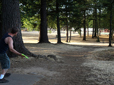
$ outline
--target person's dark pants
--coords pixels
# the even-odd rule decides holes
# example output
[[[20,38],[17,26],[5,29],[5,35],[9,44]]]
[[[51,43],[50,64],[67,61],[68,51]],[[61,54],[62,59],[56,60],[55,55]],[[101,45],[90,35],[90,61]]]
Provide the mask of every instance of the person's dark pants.
[[[0,61],[2,69],[9,69],[10,67],[10,60],[6,53],[2,54],[0,54]]]

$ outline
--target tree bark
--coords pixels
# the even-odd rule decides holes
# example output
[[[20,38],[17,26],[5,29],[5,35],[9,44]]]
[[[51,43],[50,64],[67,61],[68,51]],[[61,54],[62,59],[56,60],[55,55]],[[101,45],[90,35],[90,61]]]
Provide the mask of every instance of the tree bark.
[[[98,36],[100,36],[101,24],[101,8],[99,8],[99,26],[98,26],[99,28],[98,32]]]
[[[47,19],[46,6],[46,0],[41,0],[41,24],[40,37],[39,43],[49,43],[47,33]]]
[[[57,40],[58,38],[57,43],[62,43],[61,40],[60,28],[59,19],[59,5],[58,0],[56,0],[56,7],[57,19],[57,36],[58,34]]]
[[[95,36],[93,37],[97,37],[98,35],[98,26],[97,17],[97,13],[96,2],[95,5]]]
[[[94,38],[95,34],[95,20],[93,18],[93,27],[92,38]]]
[[[67,24],[67,25],[66,28],[67,26],[66,31],[66,42],[68,42],[68,20],[66,20]]]
[[[109,47],[113,46],[111,44],[112,32],[112,5],[113,1],[112,0],[110,7],[110,28],[109,41]]]
[[[84,28],[84,33],[83,40],[86,40],[86,26],[85,15],[85,9],[84,11],[84,22],[83,20]]]
[[[20,17],[19,4],[19,0],[2,0],[2,34],[0,35],[2,35],[7,32],[8,32],[9,29],[13,27],[16,27],[20,30],[19,31],[16,37],[13,38],[14,42],[14,49],[16,49],[18,51],[27,55],[35,56],[35,55],[28,51],[25,47],[23,43],[21,31],[21,22]],[[14,54],[9,51],[8,52],[9,57],[15,57],[18,56]]]

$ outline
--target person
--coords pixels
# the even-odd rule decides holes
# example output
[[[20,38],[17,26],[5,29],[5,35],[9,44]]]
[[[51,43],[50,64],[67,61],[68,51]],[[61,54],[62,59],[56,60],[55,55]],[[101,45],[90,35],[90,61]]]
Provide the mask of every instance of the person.
[[[6,76],[8,76],[6,77],[10,76],[10,72],[9,74],[7,73],[6,73],[10,67],[10,61],[9,57],[8,57],[6,52],[7,52],[8,49],[12,52],[22,57],[25,57],[23,55],[14,49],[13,44],[13,37],[17,35],[18,31],[18,28],[14,27],[10,29],[10,32],[8,32],[1,38],[0,43],[0,61],[2,69],[2,73],[0,75],[0,83],[5,83],[10,81],[7,80],[3,78]]]

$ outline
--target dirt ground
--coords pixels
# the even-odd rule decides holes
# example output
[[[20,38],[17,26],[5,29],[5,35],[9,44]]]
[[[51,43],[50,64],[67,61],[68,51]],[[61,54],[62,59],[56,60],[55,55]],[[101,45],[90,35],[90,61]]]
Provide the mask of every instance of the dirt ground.
[[[30,56],[29,55],[29,59],[21,58],[19,57],[15,58],[11,58],[11,68],[9,71],[9,72],[14,73],[27,74],[38,75],[42,75],[44,76],[40,81],[35,83],[34,85],[114,85],[114,64],[113,60],[114,60],[113,54],[114,56],[114,51],[113,47],[103,46],[91,46],[80,45],[62,44],[54,44],[56,41],[55,35],[52,35],[50,34],[49,38],[52,43],[47,43],[41,44],[37,43],[38,39],[37,33],[31,33],[33,32],[29,33],[23,33],[23,37],[25,44],[26,48],[30,50],[33,53],[39,55],[37,54],[46,55],[56,55],[57,60],[54,60],[55,57],[48,57],[48,59],[42,58],[34,58]],[[78,42],[84,42],[86,41],[82,41],[82,38],[79,38],[79,36],[76,38],[75,36],[71,38],[74,40],[71,42],[76,42],[78,39]],[[90,42],[95,43],[96,39],[94,39],[88,38],[88,40],[87,42],[92,41]],[[65,39],[63,35],[62,41],[66,40]]]

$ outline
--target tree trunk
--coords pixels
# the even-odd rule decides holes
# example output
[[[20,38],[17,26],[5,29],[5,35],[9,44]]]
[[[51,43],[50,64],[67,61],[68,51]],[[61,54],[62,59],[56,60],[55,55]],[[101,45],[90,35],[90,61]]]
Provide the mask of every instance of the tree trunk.
[[[111,44],[112,32],[112,3],[111,1],[110,12],[110,28],[109,41],[109,47],[113,46]]]
[[[94,38],[95,34],[95,20],[93,18],[93,27],[92,38]]]
[[[18,51],[27,55],[30,55],[35,56],[35,55],[28,51],[25,47],[23,43],[21,31],[21,22],[20,17],[19,4],[19,0],[2,0],[2,34],[0,35],[2,35],[7,32],[8,32],[9,29],[13,27],[17,27],[19,30],[19,31],[16,37],[13,38],[14,42],[14,49],[16,49]],[[8,52],[9,57],[15,57],[18,56],[14,54],[9,51]]]
[[[99,36],[98,35],[98,27],[97,16],[97,12],[96,3],[95,5],[95,37]]]
[[[58,0],[56,0],[56,6],[57,18],[57,36],[58,34],[57,40],[58,38],[57,43],[61,43],[61,39],[60,30],[59,17],[59,5]]]
[[[102,35],[101,34],[100,29],[101,31],[101,8],[99,8],[99,27],[98,36]]]
[[[88,17],[87,19],[87,23],[86,21],[87,25],[87,35],[89,38],[89,32],[88,21]]]
[[[67,23],[66,34],[66,42],[68,42],[68,21],[67,19]]]
[[[46,0],[41,0],[41,24],[40,37],[39,43],[49,43],[47,33],[47,19],[46,6]]]
[[[86,27],[85,16],[85,9],[84,11],[84,23],[83,21],[84,27],[84,33],[83,40],[86,40]]]

